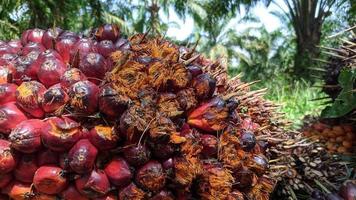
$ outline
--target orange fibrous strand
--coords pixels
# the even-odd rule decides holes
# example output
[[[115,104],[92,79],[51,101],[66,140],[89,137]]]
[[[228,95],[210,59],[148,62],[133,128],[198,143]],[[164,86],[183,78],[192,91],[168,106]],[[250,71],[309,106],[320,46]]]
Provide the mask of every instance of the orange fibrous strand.
[[[109,140],[113,139],[114,135],[113,132],[113,128],[108,126],[97,125],[99,126],[95,126],[95,129],[100,136],[107,139],[111,139]]]
[[[268,200],[269,198],[269,194],[273,192],[274,187],[275,183],[271,180],[264,177],[260,177],[256,185],[247,193],[247,197],[250,199],[263,200]]]
[[[164,93],[160,95],[158,101],[158,108],[160,112],[167,114],[167,116],[172,117],[178,116],[179,115],[183,113],[183,112],[177,99],[177,97],[175,94],[171,93]]]
[[[36,92],[38,89],[36,86],[32,85],[29,83],[22,83],[17,89],[18,94],[19,94],[17,98],[18,98],[20,102],[21,102],[28,107],[34,107],[38,104],[39,100],[39,98]]]
[[[240,167],[242,165],[243,159],[247,153],[240,149],[239,145],[239,141],[237,136],[229,132],[225,131],[220,137],[219,146],[219,160],[221,160],[227,168],[232,169],[236,169]]]
[[[154,119],[150,125],[150,136],[153,138],[158,138],[164,136],[169,136],[174,133],[176,132],[176,128],[174,124],[170,119],[163,115],[159,114],[158,113],[155,119]]]
[[[199,159],[195,157],[190,157],[192,158],[180,158],[176,160],[175,165],[175,181],[184,186],[189,187],[192,183],[195,178],[199,176],[202,172],[202,164],[201,164]]]

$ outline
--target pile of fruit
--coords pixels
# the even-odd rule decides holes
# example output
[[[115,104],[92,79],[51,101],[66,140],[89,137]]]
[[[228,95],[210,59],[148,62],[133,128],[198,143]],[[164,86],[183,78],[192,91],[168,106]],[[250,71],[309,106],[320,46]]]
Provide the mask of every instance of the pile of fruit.
[[[325,144],[326,149],[331,153],[350,154],[356,152],[356,145],[355,141],[356,137],[356,130],[349,124],[344,124],[340,123],[333,125],[330,123],[324,123],[321,121],[317,121],[312,124],[304,128],[302,132],[305,136],[310,138],[315,141],[319,141]]]
[[[89,37],[56,28],[46,30],[32,29],[25,31],[19,40],[0,42],[0,168],[1,199],[27,200],[32,199],[103,199],[107,200],[148,199],[154,200],[161,199],[246,199],[267,200],[275,185],[274,178],[279,174],[271,163],[271,170],[267,160],[289,155],[277,151],[279,143],[288,139],[282,128],[281,116],[274,112],[277,107],[261,98],[265,90],[249,91],[249,83],[241,83],[238,76],[230,80],[222,64],[205,59],[191,49],[177,46],[162,38],[141,34],[134,35],[127,39],[121,37],[119,29],[116,25],[104,25],[95,30]]]

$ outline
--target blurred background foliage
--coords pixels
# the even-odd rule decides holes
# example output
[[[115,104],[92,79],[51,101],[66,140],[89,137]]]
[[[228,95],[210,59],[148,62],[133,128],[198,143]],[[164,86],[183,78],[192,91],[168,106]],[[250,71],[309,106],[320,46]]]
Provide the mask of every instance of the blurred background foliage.
[[[173,12],[183,20],[192,19],[194,23],[194,28],[190,36],[182,41],[175,41],[180,44],[193,46],[195,42],[199,40],[197,50],[203,53],[207,57],[224,60],[228,65],[231,76],[242,73],[244,81],[261,80],[255,87],[259,88],[264,87],[270,88],[266,97],[283,105],[281,111],[287,112],[288,119],[298,121],[306,114],[314,113],[324,107],[323,102],[309,100],[324,98],[320,90],[320,63],[315,60],[326,60],[326,55],[321,54],[319,46],[331,46],[336,43],[336,39],[327,37],[356,24],[356,1],[352,0],[74,0],[0,0],[0,39],[5,40],[19,37],[23,30],[34,27],[45,28],[56,26],[88,34],[91,28],[103,23],[115,23],[120,25],[123,33],[127,35],[148,30],[154,34],[165,35],[169,28],[180,26],[176,23],[164,20]],[[281,9],[272,13],[279,18],[283,25],[270,33],[259,21],[260,19],[249,12],[255,5],[262,4],[267,7],[273,4]],[[256,26],[252,26],[240,31],[233,28],[239,24],[260,24]]]

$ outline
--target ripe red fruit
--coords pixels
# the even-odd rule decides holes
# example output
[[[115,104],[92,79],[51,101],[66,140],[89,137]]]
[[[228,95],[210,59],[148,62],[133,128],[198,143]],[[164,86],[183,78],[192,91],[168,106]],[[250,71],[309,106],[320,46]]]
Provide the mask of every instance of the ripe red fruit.
[[[21,38],[21,42],[23,46],[27,44],[28,40],[28,34],[30,33],[31,29],[27,29],[29,30],[26,30],[22,33]]]
[[[39,166],[48,165],[57,165],[59,161],[59,157],[57,153],[49,149],[44,149],[39,151],[38,150],[37,157],[37,162]]]
[[[47,87],[49,87],[60,82],[61,77],[62,77],[67,69],[67,67],[65,63],[59,59],[49,58],[42,63],[37,74],[40,81]]]
[[[72,170],[77,173],[81,174],[90,172],[93,168],[96,158],[98,151],[94,145],[92,145],[88,139],[81,139],[72,147],[68,154],[69,164]]]
[[[174,200],[174,198],[171,192],[163,190],[161,191],[152,197],[150,200]]]
[[[131,46],[130,48],[130,43],[127,39],[121,38],[119,38],[115,43],[114,45],[117,51],[118,50],[125,51],[130,50]]]
[[[76,42],[77,42],[77,38],[73,37],[62,37],[62,34],[58,39],[57,37],[55,48],[61,56],[63,58],[63,62],[68,63],[69,63],[70,59],[70,51],[73,47]]]
[[[54,195],[50,195],[42,193],[35,193],[33,197],[32,196],[31,200],[58,200],[58,197]]]
[[[10,172],[15,168],[16,164],[16,158],[14,152],[12,151],[10,146],[11,144],[9,141],[0,139],[0,174],[5,174]]]
[[[20,123],[14,128],[9,136],[9,140],[11,143],[11,147],[12,147],[17,150],[24,153],[32,153],[40,149],[41,147],[41,135],[44,124],[41,120],[35,119],[30,119]]]
[[[37,191],[38,191],[45,194],[57,194],[64,190],[66,188],[67,184],[67,180],[62,169],[58,167],[52,166],[41,166],[36,172],[33,179],[33,184]]]
[[[238,189],[243,189],[251,186],[252,185],[256,184],[257,178],[257,177],[252,171],[245,167],[243,167],[243,168],[235,172],[234,172],[233,176],[235,179],[235,187],[240,188]]]
[[[201,152],[204,157],[209,158],[215,157],[217,156],[218,148],[218,140],[215,136],[208,134],[205,134],[201,135],[201,142],[203,147],[202,152]]]
[[[196,65],[191,65],[187,66],[187,68],[190,73],[193,77],[195,77],[203,73],[203,71],[201,67]]]
[[[95,34],[96,38],[100,41],[105,40],[112,40],[110,41],[114,42],[119,38],[120,34],[120,30],[118,26],[114,24],[106,24],[101,26],[97,29],[97,30]]]
[[[339,193],[344,199],[345,200],[352,200],[356,199],[356,182],[354,181],[346,181],[341,187],[339,191]]]
[[[6,193],[11,199],[16,200],[27,200],[32,198],[33,196],[32,188],[30,184],[23,183],[15,181],[11,183],[3,189],[4,193]]]
[[[69,118],[65,117],[52,117],[54,118],[49,118],[45,123],[41,136],[43,144],[48,148],[52,150],[57,152],[61,152],[69,150],[81,137],[82,131],[81,133],[81,128],[80,124]]]
[[[150,161],[140,168],[138,170],[136,174],[136,178],[135,179],[138,184],[144,188],[154,192],[158,192],[159,191],[165,186],[166,180],[166,176],[163,169],[162,164],[157,161]]]
[[[44,93],[46,90],[45,86],[40,83],[36,81],[31,81],[27,82],[24,82],[17,88],[16,93],[16,102],[21,108],[34,117],[38,118],[42,118],[44,115],[44,111],[42,110],[41,103]]]
[[[95,127],[91,129],[89,138],[90,142],[100,150],[102,150],[102,151],[111,149],[115,148],[119,138],[115,131],[113,127],[98,125],[100,126],[95,126]]]
[[[78,62],[86,55],[91,52],[96,52],[96,46],[94,41],[90,39],[86,38],[80,38],[74,45],[72,50],[71,48],[71,62],[72,66],[77,67],[79,63]]]
[[[245,131],[241,134],[240,139],[240,144],[243,150],[246,151],[250,151],[255,147],[256,143],[256,139],[253,133],[249,131]]]
[[[110,189],[110,184],[108,179],[105,173],[101,170],[94,170],[89,174],[85,175],[75,181],[77,190],[82,194],[88,197],[93,198],[101,197],[108,193]]]
[[[14,61],[14,63],[15,67],[13,73],[13,78],[15,83],[19,85],[24,81],[35,80],[37,79],[37,74],[34,75],[32,72],[31,65],[32,65],[34,61],[27,57],[23,56],[19,57]]]
[[[115,194],[111,193],[112,194],[108,194],[102,197],[96,198],[96,200],[117,200],[117,198]]]
[[[82,81],[83,81],[87,80],[86,76],[77,68],[69,68],[71,69],[67,69],[61,78],[60,85],[66,89],[67,89],[72,85],[77,82]]]
[[[209,74],[203,73],[205,74],[201,74],[194,78],[192,84],[193,88],[195,88],[197,97],[201,99],[206,99],[211,97],[214,93],[216,86],[216,80],[212,78]]]
[[[56,84],[45,91],[44,96],[42,103],[42,107],[45,112],[48,113],[52,113],[60,110],[63,109],[66,104],[69,100],[69,96],[61,86],[60,84]]]
[[[12,178],[13,178],[11,173],[3,174],[0,173],[0,188],[3,188],[11,182]]]
[[[16,54],[17,52],[17,50],[9,45],[5,43],[5,44],[0,45],[0,55],[9,54]]]
[[[14,39],[16,40],[10,40],[7,44],[14,49],[15,49],[16,52],[20,51],[22,47],[21,41],[18,39]]]
[[[12,77],[15,70],[15,68],[13,67],[8,66],[0,65],[0,84],[7,83],[11,82]]]
[[[53,28],[51,28],[46,30],[43,35],[42,40],[42,44],[48,49],[54,49],[55,47],[55,42],[57,38],[63,31],[63,30],[57,27]]]
[[[71,185],[68,187],[63,191],[62,191],[60,196],[64,199],[62,200],[89,200],[88,198],[80,194],[74,185]]]
[[[156,142],[154,143],[150,143],[151,148],[154,156],[155,157],[162,160],[167,159],[171,157],[175,150],[174,145],[170,143]]]
[[[104,170],[107,176],[112,184],[118,187],[123,187],[129,184],[131,180],[132,176],[132,172],[130,170],[128,163],[123,159],[118,157],[111,160],[105,168]]]
[[[22,55],[26,56],[30,54],[32,52],[38,52],[38,55],[34,57],[32,55],[31,57],[35,59],[36,59],[39,54],[40,53],[46,50],[44,46],[39,43],[29,42],[29,43],[25,45],[22,49]]]
[[[9,83],[2,83],[4,84],[0,84],[0,105],[2,105],[9,102],[14,101],[16,101],[15,93],[17,88],[17,85]]]
[[[86,55],[80,61],[79,65],[79,69],[87,76],[89,80],[97,84],[100,84],[105,75],[105,74],[107,71],[106,65],[106,61],[104,57],[101,54],[97,53],[90,53]]]
[[[124,188],[120,191],[119,192],[119,200],[126,200],[130,199],[141,200],[145,199],[145,193],[133,183],[131,183],[131,184]]]
[[[113,118],[119,117],[125,110],[126,109],[130,99],[123,95],[119,95],[117,91],[113,89],[111,85],[110,84],[106,84],[100,88],[99,97],[99,110],[106,115]]]
[[[37,162],[35,154],[23,154],[17,166],[14,171],[14,175],[16,179],[17,180],[26,183],[32,183],[34,174],[38,168]]]
[[[31,30],[30,30],[27,35],[27,38],[24,40],[27,40],[27,43],[31,42],[40,43],[42,42],[42,38],[44,33],[44,30],[36,28]]]
[[[15,102],[10,102],[0,106],[0,132],[7,134],[9,134],[11,131],[15,126],[23,121],[27,120],[27,118],[21,110],[16,107]]]
[[[123,153],[126,160],[130,165],[135,166],[139,166],[144,164],[150,160],[151,154],[148,148],[144,145],[137,145],[133,146],[130,146],[126,148],[124,148]]]
[[[12,64],[18,56],[17,54],[12,54],[6,53],[2,55],[0,55],[0,64],[1,66],[5,65]]]
[[[90,114],[92,114],[96,112],[98,107],[98,97],[99,87],[93,83],[89,81],[79,81],[71,86],[68,93],[71,99],[70,104],[76,111],[85,113]]]
[[[97,47],[98,53],[99,53],[106,58],[108,58],[111,54],[113,52],[116,50],[114,44],[111,40],[104,40],[100,41],[97,45]]]
[[[268,168],[268,160],[265,156],[261,154],[256,154],[258,155],[253,155],[253,157],[247,162],[246,166],[258,175],[261,176],[265,173]]]

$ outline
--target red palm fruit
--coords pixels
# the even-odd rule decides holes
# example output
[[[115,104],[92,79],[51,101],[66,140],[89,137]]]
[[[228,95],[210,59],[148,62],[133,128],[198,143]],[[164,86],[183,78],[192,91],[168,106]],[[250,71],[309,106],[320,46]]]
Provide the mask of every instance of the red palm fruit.
[[[142,200],[146,199],[145,196],[145,192],[139,188],[133,183],[130,184],[121,190],[119,191],[119,195],[118,199],[121,200],[135,199],[136,200]]]
[[[162,190],[151,198],[149,199],[152,200],[174,200],[174,198],[171,192],[163,190]]]
[[[216,86],[216,80],[212,78],[209,74],[204,73],[199,75],[193,79],[192,84],[193,88],[195,88],[196,93],[195,93],[198,98],[202,99],[206,99],[211,97],[214,93]]]
[[[115,133],[114,127],[97,125],[99,126],[96,126],[90,130],[90,134],[89,138],[90,142],[100,150],[102,151],[112,149],[116,147],[118,140],[118,134]]]
[[[71,62],[70,62],[72,66],[76,67],[78,66],[78,62],[86,55],[91,52],[96,52],[96,46],[94,41],[90,39],[86,38],[80,38],[74,45],[72,50],[71,48]]]
[[[87,80],[86,76],[77,68],[71,68],[67,69],[61,78],[60,85],[66,89],[67,89],[72,85],[77,82],[82,81],[83,81]]]
[[[38,118],[42,118],[44,116],[44,112],[41,106],[41,102],[43,98],[44,93],[46,90],[45,86],[40,83],[36,81],[31,81],[27,82],[24,82],[17,88],[16,93],[16,103],[25,111],[30,114],[34,117]]]
[[[100,88],[99,97],[99,110],[106,115],[110,117],[115,118],[119,117],[125,110],[126,109],[129,102],[129,98],[128,98],[123,95],[119,95],[117,91],[113,89],[111,85],[110,84],[106,84]]]
[[[187,68],[190,73],[193,77],[197,77],[199,75],[203,73],[203,71],[201,67],[196,65],[190,65],[188,66],[187,67]]]
[[[77,82],[71,86],[68,93],[70,97],[70,104],[76,111],[85,113],[90,114],[92,114],[96,112],[98,108],[98,99],[99,87],[93,83],[89,81],[81,81]]]
[[[39,151],[38,150],[37,157],[37,162],[39,166],[48,165],[57,165],[59,161],[59,157],[57,153],[49,149],[44,149]]]
[[[152,150],[153,156],[157,158],[162,160],[167,159],[171,157],[175,151],[175,149],[174,145],[170,143],[156,142],[154,143],[150,143],[150,146]]]
[[[26,45],[28,40],[27,39],[28,35],[31,30],[32,29],[27,29],[29,30],[25,30],[22,34],[20,39],[23,46],[25,46]]]
[[[110,194],[108,194],[102,197],[96,198],[96,200],[117,200],[117,195],[116,195],[112,193]]]
[[[27,57],[23,56],[19,57],[14,61],[14,63],[15,67],[13,73],[13,79],[16,84],[19,85],[24,81],[35,80],[37,80],[37,75],[33,75],[32,71],[30,67],[33,63],[34,61]]]
[[[4,84],[0,84],[0,105],[2,105],[9,102],[14,101],[16,101],[15,93],[17,88],[17,85],[10,83],[2,83]]]
[[[188,124],[195,127],[199,128],[205,131],[211,132],[212,131],[218,131],[223,129],[226,127],[225,120],[227,119],[228,115],[228,109],[224,100],[219,97],[214,97],[214,98],[204,103],[189,114],[188,119]]]
[[[11,143],[11,147],[23,153],[32,153],[40,149],[41,147],[41,135],[44,124],[41,120],[37,119],[30,119],[20,123],[13,129],[8,138]]]
[[[344,198],[344,200],[352,200],[356,199],[356,182],[354,181],[347,181],[340,187],[339,192],[340,196]]]
[[[252,186],[250,185],[255,185],[257,181],[257,177],[252,171],[245,167],[243,167],[243,168],[234,172],[233,176],[235,179],[235,184],[234,186],[240,189],[242,189]]]
[[[166,180],[166,176],[163,169],[162,164],[157,161],[153,161],[153,160],[140,167],[137,172],[135,179],[138,184],[144,188],[151,191],[156,192],[160,190],[165,186]]]
[[[144,164],[150,160],[151,154],[148,148],[144,145],[137,145],[133,146],[130,146],[126,148],[124,148],[123,153],[125,159],[130,165],[135,166],[139,166]]]
[[[56,200],[58,199],[56,195],[50,195],[42,193],[35,193],[33,197],[32,196],[31,200]]]
[[[5,174],[11,172],[16,166],[16,157],[10,146],[11,144],[9,141],[0,139],[0,174]]]
[[[120,38],[117,40],[116,41],[114,45],[117,51],[118,50],[125,51],[130,50],[131,46],[130,48],[130,44],[129,40],[128,40],[124,38]]]
[[[60,82],[61,77],[62,77],[67,69],[67,67],[65,63],[59,59],[49,58],[42,63],[38,71],[38,73],[37,75],[40,81],[47,87],[49,87]]]
[[[115,51],[115,47],[113,42],[110,40],[104,40],[100,41],[97,45],[97,47],[98,53],[99,53],[106,58],[108,58],[111,54],[111,53]]]
[[[105,75],[105,74],[107,71],[106,65],[106,61],[104,57],[101,54],[97,53],[90,53],[86,55],[80,61],[79,65],[79,69],[87,76],[89,80],[97,84],[100,84]]]
[[[64,108],[64,107],[69,100],[69,96],[61,86],[60,84],[56,84],[45,91],[44,96],[42,103],[42,107],[45,112],[48,113],[52,113],[61,109]]]
[[[41,137],[42,139],[43,144],[48,148],[52,150],[57,152],[61,152],[69,150],[81,137],[82,131],[81,133],[81,128],[80,124],[69,118],[65,117],[52,117],[47,120],[43,129]]]
[[[3,193],[7,194],[12,200],[27,200],[32,198],[34,194],[33,194],[31,185],[26,183],[16,182],[18,181],[14,181],[12,182],[4,188],[3,189]]]
[[[10,40],[7,44],[11,47],[16,50],[16,52],[20,51],[22,47],[21,41],[18,39],[13,39],[15,40]]]
[[[92,172],[88,174],[83,176],[75,181],[76,187],[79,192],[84,195],[88,197],[93,198],[101,197],[107,194],[110,189],[110,183],[104,171],[100,170],[93,170]]]
[[[26,183],[32,183],[34,174],[38,168],[37,162],[35,154],[23,154],[17,166],[14,171],[14,175],[16,179],[17,180]]]
[[[6,83],[10,83],[13,75],[15,71],[15,68],[10,65],[0,65],[0,84]]]
[[[131,180],[132,176],[133,176],[128,164],[125,160],[119,157],[111,160],[105,168],[104,170],[107,176],[112,184],[118,187],[123,187],[129,184]]]
[[[0,55],[9,54],[16,54],[17,52],[17,50],[16,49],[12,47],[8,44],[5,43],[5,44],[0,45]]]
[[[256,144],[256,139],[253,133],[249,131],[243,131],[239,139],[240,139],[240,145],[244,151],[248,151],[248,152],[254,149],[254,148]]]
[[[28,33],[26,39],[28,44],[30,42],[40,43],[42,42],[42,38],[45,31],[41,29],[35,28],[36,29],[31,29]]]
[[[15,59],[19,56],[16,54],[12,54],[6,53],[2,55],[0,55],[0,65],[7,65],[11,63],[11,64],[14,63]]]
[[[55,42],[57,38],[63,31],[63,30],[57,27],[53,28],[51,28],[46,30],[43,35],[42,40],[42,44],[48,49],[54,49],[55,47]]]
[[[68,187],[63,191],[62,191],[60,196],[61,196],[63,200],[88,200],[90,199],[84,196],[85,195],[80,194],[74,185],[71,185]]]
[[[77,33],[70,31],[66,30],[62,32],[57,38],[59,40],[70,37],[71,38],[73,38],[77,40],[80,39],[79,35]]]
[[[114,24],[107,24],[100,26],[97,30],[95,34],[96,38],[100,41],[105,40],[112,40],[110,41],[115,42],[120,36],[120,30],[118,26]]]
[[[62,169],[58,167],[52,166],[41,166],[35,173],[33,180],[33,184],[37,191],[46,194],[57,194],[59,193],[65,189],[67,185],[67,180]]]
[[[0,173],[0,188],[4,188],[6,186],[11,182],[12,178],[13,178],[11,173],[3,174]]]
[[[2,133],[9,134],[14,127],[15,129],[15,126],[23,121],[27,120],[27,118],[24,114],[15,104],[15,102],[10,102],[0,106],[0,132]]]
[[[268,159],[262,154],[256,154],[258,155],[253,155],[253,157],[247,161],[246,166],[255,173],[260,176],[261,176],[265,173],[268,168]]]
[[[80,174],[86,173],[90,172],[93,168],[96,158],[98,151],[94,145],[92,145],[88,139],[81,139],[72,147],[68,154],[69,164],[72,170],[77,173]]]
[[[70,51],[73,47],[77,41],[77,38],[75,37],[62,37],[60,36],[56,41],[55,48],[61,56],[63,60],[63,62],[68,63],[69,63],[70,59]]]
[[[30,52],[38,52],[40,53],[46,50],[44,46],[39,43],[30,42],[26,44],[22,49],[22,55],[24,55],[25,56],[30,54]]]
[[[202,151],[201,152],[204,157],[209,158],[215,157],[217,156],[218,148],[218,140],[214,135],[206,134],[202,134],[200,140],[201,138],[201,143],[203,147]]]

